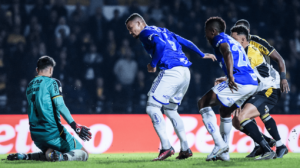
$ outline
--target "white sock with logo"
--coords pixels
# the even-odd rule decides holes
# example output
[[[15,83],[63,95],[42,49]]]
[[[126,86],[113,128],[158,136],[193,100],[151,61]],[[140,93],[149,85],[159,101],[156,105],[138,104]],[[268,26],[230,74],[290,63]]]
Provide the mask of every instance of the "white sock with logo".
[[[164,112],[171,121],[173,125],[175,131],[177,135],[180,140],[181,146],[181,150],[183,151],[187,151],[189,149],[187,141],[186,134],[183,122],[180,116],[177,111],[173,110],[171,110],[164,108]]]
[[[220,125],[220,132],[222,137],[224,141],[225,142],[229,145],[230,132],[231,132],[232,125],[232,121],[231,117],[225,118],[220,117],[221,122]]]
[[[72,151],[62,154],[65,155],[69,158],[68,159],[67,161],[87,161],[88,157],[88,155],[85,151],[81,150],[72,150]]]
[[[200,109],[200,111],[199,111],[202,116],[204,124],[205,124],[206,128],[208,131],[212,136],[216,146],[218,146],[222,148],[226,146],[226,143],[224,142],[222,137],[219,131],[219,126],[218,128],[216,116],[211,107],[207,107]]]
[[[155,130],[160,139],[162,147],[162,149],[170,149],[171,147],[171,145],[167,136],[166,129],[166,124],[161,111],[160,112],[160,108],[148,105],[146,108],[146,111],[148,115],[149,115],[151,119]]]

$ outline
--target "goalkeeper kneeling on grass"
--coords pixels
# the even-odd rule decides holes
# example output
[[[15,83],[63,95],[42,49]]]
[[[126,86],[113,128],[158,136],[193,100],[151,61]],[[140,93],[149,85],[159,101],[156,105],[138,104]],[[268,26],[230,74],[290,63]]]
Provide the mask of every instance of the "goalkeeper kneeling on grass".
[[[60,114],[75,131],[81,139],[86,140],[91,139],[91,133],[89,132],[89,128],[76,124],[64,102],[62,95],[61,83],[56,79],[52,78],[55,62],[50,56],[42,56],[37,62],[37,66],[36,70],[38,74],[28,85],[26,92],[28,103],[28,116],[29,120],[31,137],[35,144],[42,152],[23,154],[21,153],[11,154],[7,156],[7,160],[30,160],[53,161],[86,161],[88,158],[88,152],[83,147],[62,125],[60,119]]]

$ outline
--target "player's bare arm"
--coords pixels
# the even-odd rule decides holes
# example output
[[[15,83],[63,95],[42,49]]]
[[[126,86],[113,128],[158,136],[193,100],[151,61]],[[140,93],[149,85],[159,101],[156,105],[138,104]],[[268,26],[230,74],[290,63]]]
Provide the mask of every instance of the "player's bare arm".
[[[215,56],[215,55],[209,53],[205,53],[205,57],[204,55],[203,59],[212,59],[212,61],[217,61],[216,57]]]
[[[149,73],[155,73],[156,71],[156,67],[152,67],[149,62],[147,65],[147,69]]]
[[[239,91],[238,90],[238,88],[235,82],[234,83],[233,68],[233,61],[232,54],[230,50],[229,45],[227,43],[224,43],[220,44],[220,52],[222,53],[226,66],[229,82],[228,80],[228,85],[231,91],[233,92],[233,90]]]
[[[288,83],[286,79],[286,68],[284,59],[283,59],[279,53],[275,50],[271,53],[270,58],[278,63],[280,71],[280,84],[281,92],[283,92],[288,93],[290,90]]]

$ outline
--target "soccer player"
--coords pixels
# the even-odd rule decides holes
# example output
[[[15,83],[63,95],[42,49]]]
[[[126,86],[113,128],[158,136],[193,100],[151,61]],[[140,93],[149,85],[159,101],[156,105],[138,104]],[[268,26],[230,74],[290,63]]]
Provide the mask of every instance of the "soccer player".
[[[38,75],[29,83],[26,92],[28,103],[28,113],[31,137],[35,144],[42,152],[26,154],[19,153],[8,155],[7,160],[31,160],[54,161],[86,161],[88,158],[88,152],[83,147],[62,125],[60,119],[60,114],[83,140],[87,140],[91,139],[91,133],[89,132],[89,128],[76,124],[64,102],[62,95],[62,88],[59,80],[51,78],[54,70],[55,62],[50,56],[41,56],[37,62],[37,66],[36,70]]]
[[[281,93],[280,90],[279,78],[277,81],[271,74],[272,71],[268,65],[264,57],[258,49],[253,45],[249,43],[249,33],[246,27],[242,25],[232,27],[231,32],[231,36],[241,44],[244,48],[248,55],[251,65],[259,79],[259,87],[256,94],[249,98],[245,103],[243,110],[237,110],[234,116],[233,123],[234,127],[248,135],[248,132],[244,131],[243,127],[240,127],[239,123],[247,119],[252,119],[260,116],[266,127],[269,133],[274,135],[275,139],[280,139],[276,143],[281,145],[276,149],[276,153],[278,157],[282,158],[282,156],[288,152],[288,150],[285,145],[281,142],[280,138],[275,121],[269,114],[269,112],[277,103]],[[259,138],[252,139],[257,143],[258,143],[265,138],[259,136]],[[264,154],[256,159],[264,158]],[[278,72],[275,70],[276,74],[279,76]]]
[[[282,93],[286,92],[287,93],[290,91],[288,83],[286,79],[286,68],[284,59],[281,56],[276,50],[273,46],[272,46],[265,40],[255,35],[249,35],[250,37],[250,44],[254,45],[264,56],[265,57],[267,66],[271,69],[271,74],[276,80],[276,81],[280,80],[280,86],[274,88],[278,88],[280,87],[280,89]],[[270,129],[271,131],[269,132],[271,136],[275,139],[276,143],[276,149],[277,157],[281,158],[287,151],[286,147],[281,145],[283,145],[283,144],[278,133],[275,121],[270,115],[270,119],[265,125],[268,131]],[[257,156],[261,154],[261,149],[259,145],[255,143],[255,147],[254,150],[246,157],[253,157]],[[247,28],[249,33],[250,33],[250,24],[247,20],[243,19],[241,19],[234,24],[237,25],[243,25]],[[280,78],[276,70],[272,67],[270,62],[270,58],[276,62],[277,62],[279,66]],[[264,135],[263,135],[266,140],[271,144],[273,140]],[[273,75],[276,74],[278,75]]]
[[[215,86],[202,97],[198,102],[199,113],[202,115],[203,121],[208,131],[212,136],[215,143],[215,146],[211,154],[207,156],[206,160],[210,161],[229,151],[228,141],[225,138],[223,139],[219,131],[215,114],[211,107],[214,106],[221,105],[220,109],[223,109],[227,111],[232,111],[237,107],[241,107],[246,100],[256,91],[258,84],[256,75],[251,67],[247,56],[242,46],[234,39],[225,33],[226,25],[225,21],[219,17],[210,17],[205,23],[205,34],[207,39],[212,46],[215,52],[215,54],[220,65],[227,77],[225,81]],[[252,125],[245,125],[245,129],[251,129]],[[228,154],[226,160],[227,161],[230,159]],[[227,121],[221,121],[222,122],[229,122]]]
[[[161,70],[154,82],[148,94],[148,98],[146,110],[152,121],[154,127],[160,139],[162,148],[158,156],[152,161],[163,160],[174,154],[174,150],[170,143],[166,133],[166,125],[161,111],[160,110],[162,106],[167,117],[172,121],[175,131],[181,142],[181,150],[178,157],[175,159],[185,159],[192,156],[192,152],[189,148],[187,141],[183,122],[178,113],[177,110],[188,88],[190,80],[190,73],[189,69],[191,63],[182,51],[181,45],[182,45],[190,49],[203,58],[215,60],[215,56],[211,54],[204,54],[190,41],[183,38],[165,28],[161,28],[153,26],[148,26],[140,14],[134,13],[128,17],[125,23],[130,34],[135,38],[140,40],[144,48],[152,59],[151,63],[147,65],[148,72],[152,73],[156,72],[157,65]]]

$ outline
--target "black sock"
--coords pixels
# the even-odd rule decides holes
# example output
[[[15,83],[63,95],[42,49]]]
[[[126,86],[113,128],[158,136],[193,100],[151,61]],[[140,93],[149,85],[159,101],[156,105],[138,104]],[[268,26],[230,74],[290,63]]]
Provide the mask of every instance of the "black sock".
[[[264,123],[266,128],[271,136],[277,141],[281,140],[276,124],[275,120],[269,115],[268,116],[261,118]]]
[[[261,132],[262,135],[264,139],[268,142],[272,141],[270,140],[272,139],[268,137]],[[254,119],[251,120],[257,125],[256,120]]]
[[[260,145],[264,152],[270,152],[271,150],[269,146],[265,140],[264,139],[259,130],[257,126],[252,120],[249,119],[244,121],[240,124],[241,126],[245,131],[249,133],[248,136],[249,136],[256,142]]]

